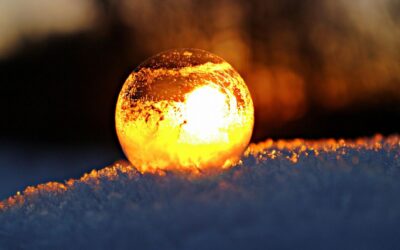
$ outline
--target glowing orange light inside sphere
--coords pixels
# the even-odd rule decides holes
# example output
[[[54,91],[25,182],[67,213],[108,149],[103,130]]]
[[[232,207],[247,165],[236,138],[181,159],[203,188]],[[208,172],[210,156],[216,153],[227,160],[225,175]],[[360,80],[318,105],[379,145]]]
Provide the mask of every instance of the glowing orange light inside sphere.
[[[140,65],[128,78],[123,86],[118,99],[116,110],[116,129],[119,140],[126,155],[130,162],[142,172],[153,172],[159,170],[194,171],[226,168],[236,162],[248,144],[252,133],[254,121],[254,111],[251,96],[242,78],[228,63],[221,58],[203,50],[193,49],[180,49],[163,52],[149,59]]]

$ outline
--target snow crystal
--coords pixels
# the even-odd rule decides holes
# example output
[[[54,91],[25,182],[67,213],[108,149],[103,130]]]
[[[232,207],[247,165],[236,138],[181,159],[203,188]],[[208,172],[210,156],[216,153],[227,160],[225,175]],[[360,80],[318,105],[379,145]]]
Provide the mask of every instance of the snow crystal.
[[[398,136],[386,137],[377,136],[373,138],[351,141],[340,140],[306,141],[301,140],[287,141],[268,141],[255,145],[251,145],[238,165],[219,174],[198,176],[188,176],[172,173],[142,174],[122,160],[100,171],[93,171],[78,180],[70,180],[63,183],[48,183],[26,189],[22,194],[18,194],[0,203],[0,249],[290,249],[398,249],[400,241],[400,140]]]

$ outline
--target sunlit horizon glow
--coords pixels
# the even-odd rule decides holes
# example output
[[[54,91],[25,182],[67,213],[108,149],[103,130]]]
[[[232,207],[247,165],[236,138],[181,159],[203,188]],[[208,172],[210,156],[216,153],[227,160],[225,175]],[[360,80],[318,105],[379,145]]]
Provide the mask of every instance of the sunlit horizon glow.
[[[246,85],[238,73],[224,60],[208,52],[194,49],[168,51],[155,56],[142,64],[127,80],[120,93],[116,110],[116,128],[118,137],[125,154],[131,163],[142,172],[155,172],[161,170],[196,173],[226,168],[237,162],[250,141],[254,122],[254,110],[252,100]]]

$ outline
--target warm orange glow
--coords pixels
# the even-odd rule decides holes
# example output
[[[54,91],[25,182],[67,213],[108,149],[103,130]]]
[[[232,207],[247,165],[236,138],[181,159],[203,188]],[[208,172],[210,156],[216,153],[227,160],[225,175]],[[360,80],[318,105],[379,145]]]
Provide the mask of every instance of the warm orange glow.
[[[252,132],[254,120],[253,115],[253,104],[248,90],[242,78],[229,64],[217,56],[201,50],[175,50],[160,54],[143,63],[127,80],[122,89],[117,103],[116,114],[116,130],[123,149],[130,162],[142,172],[153,172],[164,170],[200,172],[225,168],[237,162],[249,142]]]

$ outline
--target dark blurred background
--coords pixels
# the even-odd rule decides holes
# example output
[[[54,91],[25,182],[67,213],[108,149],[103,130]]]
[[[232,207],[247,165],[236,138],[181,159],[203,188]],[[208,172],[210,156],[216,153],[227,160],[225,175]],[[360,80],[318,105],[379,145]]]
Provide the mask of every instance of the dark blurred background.
[[[253,143],[268,138],[290,138],[351,137],[398,133],[400,126],[400,0],[313,0],[296,1],[292,0],[219,1],[191,0],[0,0],[0,81],[1,85],[0,108],[0,169],[1,173],[0,198],[11,191],[1,191],[4,181],[14,178],[20,180],[20,186],[41,181],[37,169],[47,166],[43,171],[49,180],[78,176],[84,171],[108,164],[122,156],[114,130],[114,107],[119,90],[129,74],[141,61],[154,54],[171,48],[184,47],[202,48],[218,54],[234,66],[244,78],[252,94],[255,105],[256,118]],[[41,162],[51,151],[53,161]],[[6,173],[17,173],[8,178]]]

